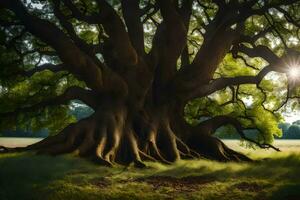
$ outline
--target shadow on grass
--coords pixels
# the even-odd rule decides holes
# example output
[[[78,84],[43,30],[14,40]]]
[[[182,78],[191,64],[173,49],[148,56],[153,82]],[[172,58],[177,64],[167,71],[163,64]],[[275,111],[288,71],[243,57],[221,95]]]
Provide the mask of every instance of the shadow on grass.
[[[37,156],[30,153],[25,153],[23,154],[17,154],[1,155],[0,160],[0,200],[12,199],[16,200],[37,199],[43,199],[45,194],[46,193],[39,193],[40,190],[44,190],[51,183],[60,180],[69,175],[75,174],[86,173],[96,167],[81,159],[68,156],[61,156],[53,157],[41,155]],[[101,172],[106,175],[109,171],[109,169],[102,167],[97,168],[97,172],[101,175]]]
[[[191,195],[191,190],[196,195],[195,199],[202,199],[206,196],[210,199],[216,199],[221,196],[224,199],[241,199],[245,194],[249,195],[249,199],[273,199],[300,200],[300,154],[285,154],[281,156],[275,156],[268,160],[256,163],[221,163],[203,160],[197,161],[181,161],[170,166],[167,166],[155,163],[148,163],[151,167],[143,170],[131,168],[125,170],[121,167],[108,168],[95,165],[89,162],[71,155],[54,157],[44,156],[35,156],[29,153],[23,154],[9,154],[0,156],[0,200],[55,199],[115,199],[124,198],[125,194],[130,199],[149,199],[163,196],[161,187],[172,188],[170,193],[174,195],[178,185],[180,186],[178,190],[182,196],[187,195]],[[186,177],[185,179],[177,179],[163,180],[167,177],[174,177],[181,178]],[[203,179],[209,177],[209,181],[204,184],[198,184],[203,182],[199,177]],[[162,186],[157,188],[158,192],[151,191],[158,185]],[[187,180],[188,177],[192,177],[194,181]],[[182,190],[186,184],[188,185],[186,190]],[[198,187],[206,188],[198,191]],[[183,191],[189,191],[185,195]],[[218,192],[212,193],[213,189]],[[227,193],[229,189],[232,193]]]
[[[263,199],[286,200],[300,200],[300,154],[285,154],[282,156],[276,156],[270,159],[259,162],[251,163],[221,163],[209,161],[204,161],[180,163],[175,167],[159,172],[156,176],[163,176],[167,175],[183,177],[184,176],[200,176],[215,177],[215,181],[224,182],[234,182],[239,184],[233,184],[232,187],[242,184],[247,185],[248,182],[250,188],[245,188],[249,190],[258,183],[257,192],[260,190],[266,194]],[[237,188],[243,190],[243,188]]]

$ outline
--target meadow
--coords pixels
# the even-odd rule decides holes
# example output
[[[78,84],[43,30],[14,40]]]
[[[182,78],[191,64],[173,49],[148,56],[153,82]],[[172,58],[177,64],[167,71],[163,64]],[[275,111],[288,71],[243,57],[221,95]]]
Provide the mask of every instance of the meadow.
[[[127,167],[117,166],[110,168],[96,165],[86,160],[70,155],[52,157],[40,155],[33,155],[33,153],[16,153],[0,155],[0,200],[7,200],[59,200],[70,199],[74,200],[127,199],[195,199],[248,200],[252,199],[261,200],[273,199],[278,200],[300,200],[300,141],[286,141],[282,140],[275,143],[282,149],[282,152],[246,149],[242,147],[235,141],[226,141],[229,145],[242,151],[258,161],[253,163],[222,163],[206,160],[180,161],[172,165],[166,165],[148,162],[146,169],[137,169],[131,166]],[[9,141],[0,137],[0,145]]]

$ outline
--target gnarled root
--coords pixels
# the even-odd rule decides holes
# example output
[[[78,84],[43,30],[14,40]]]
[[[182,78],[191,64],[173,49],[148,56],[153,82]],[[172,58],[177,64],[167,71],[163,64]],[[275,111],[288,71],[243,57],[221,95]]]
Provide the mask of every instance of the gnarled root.
[[[173,162],[176,161],[180,159],[180,153],[177,147],[176,138],[176,137],[170,126],[169,122],[167,121],[163,121],[160,126],[160,132],[157,133],[159,133],[157,142],[158,144],[158,148],[162,150],[161,151],[162,153],[169,162]]]
[[[170,164],[171,162],[166,160],[161,154],[161,153],[158,147],[157,146],[157,130],[154,130],[150,129],[146,139],[142,147],[141,154],[144,157],[149,160],[152,160],[159,161],[165,164]]]
[[[138,124],[128,116],[125,110],[121,109],[107,110],[104,109],[100,112],[96,112],[91,116],[76,123],[71,124],[64,129],[57,135],[48,137],[41,141],[23,148],[10,148],[0,147],[0,152],[9,152],[29,150],[37,151],[37,153],[55,155],[66,153],[75,153],[82,157],[86,157],[97,163],[108,166],[112,166],[116,163],[124,165],[128,165],[132,163],[137,167],[145,167],[143,160],[157,161],[165,164],[169,164],[181,158],[187,159],[191,159],[204,157],[220,161],[252,161],[248,157],[229,148],[220,140],[209,135],[195,134],[185,141],[175,135],[168,120],[158,120],[150,122],[145,120],[138,120]]]
[[[130,125],[130,123],[126,124],[126,113],[122,110],[113,111],[97,113],[86,119],[82,120],[75,124],[71,124],[58,135],[49,137],[38,143],[29,146],[23,149],[30,150],[36,150],[40,153],[55,155],[63,153],[69,153],[73,152],[82,157],[86,157],[91,158],[94,162],[105,165],[110,166],[114,165],[115,163],[126,164],[134,163],[136,167],[145,167],[145,166],[141,158],[141,152],[138,146],[138,141],[133,129]]]
[[[241,153],[235,151],[226,146],[221,140],[213,136],[207,135],[205,135],[195,136],[196,134],[194,136],[189,138],[187,142],[190,148],[194,149],[195,150],[202,156],[207,158],[224,162],[231,161],[251,161],[253,160],[246,156]]]

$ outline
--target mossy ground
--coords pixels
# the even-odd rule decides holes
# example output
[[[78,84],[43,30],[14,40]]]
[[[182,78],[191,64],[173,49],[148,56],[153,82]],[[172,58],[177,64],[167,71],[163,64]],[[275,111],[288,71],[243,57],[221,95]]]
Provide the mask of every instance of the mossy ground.
[[[221,163],[207,160],[181,161],[170,166],[154,163],[147,163],[148,168],[140,169],[118,166],[111,168],[99,166],[80,158],[69,155],[53,157],[36,155],[30,153],[0,154],[0,200],[33,200],[37,199],[48,200],[71,200],[130,199],[198,199],[245,200],[249,199],[264,200],[268,199],[289,200],[300,200],[300,153],[290,152],[269,153],[264,151],[255,151],[249,155],[256,159],[269,158],[260,162],[250,163]]]

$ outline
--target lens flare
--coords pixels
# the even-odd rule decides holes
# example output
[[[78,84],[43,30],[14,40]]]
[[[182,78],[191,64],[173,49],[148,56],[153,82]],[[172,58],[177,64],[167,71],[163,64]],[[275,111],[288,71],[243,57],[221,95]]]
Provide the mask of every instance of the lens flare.
[[[295,65],[291,66],[290,65],[288,73],[290,78],[295,79],[293,80],[298,79],[300,78],[300,66],[293,66]]]

